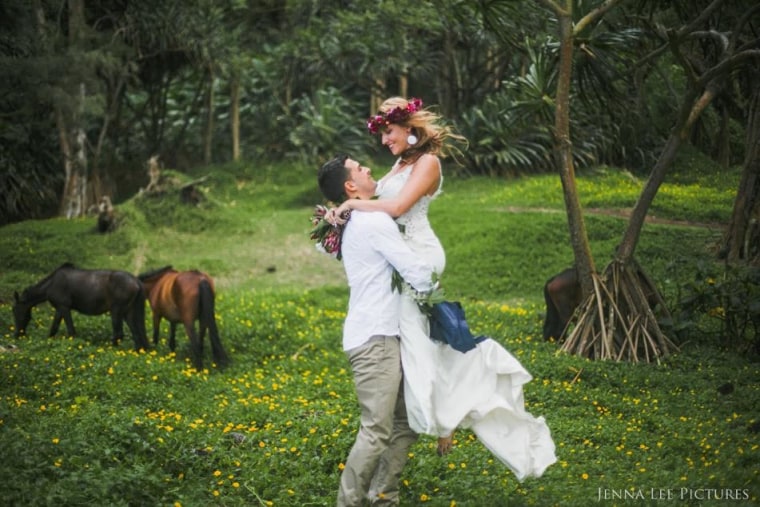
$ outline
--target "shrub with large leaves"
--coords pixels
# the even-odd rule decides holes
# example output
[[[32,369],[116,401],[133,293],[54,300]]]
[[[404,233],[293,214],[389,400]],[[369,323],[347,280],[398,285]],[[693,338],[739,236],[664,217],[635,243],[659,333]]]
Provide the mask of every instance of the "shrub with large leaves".
[[[551,46],[548,42],[538,50],[528,49],[529,65],[525,74],[504,82],[501,90],[486,98],[482,106],[476,106],[462,116],[460,128],[470,142],[470,149],[467,154],[472,172],[494,175],[509,175],[542,173],[553,170],[553,141],[552,130],[555,104],[554,97],[557,77],[555,59]],[[571,124],[574,162],[581,167],[598,162],[600,153],[615,140],[616,129],[611,125],[604,125],[591,108],[580,107],[575,109]]]
[[[313,97],[305,96],[293,102],[293,109],[298,118],[297,124],[288,137],[293,149],[289,155],[308,163],[327,158],[338,152],[344,152],[356,157],[368,153],[373,142],[373,138],[367,134],[363,124],[358,118],[363,118],[355,106],[336,89],[331,87],[323,90],[318,90]]]

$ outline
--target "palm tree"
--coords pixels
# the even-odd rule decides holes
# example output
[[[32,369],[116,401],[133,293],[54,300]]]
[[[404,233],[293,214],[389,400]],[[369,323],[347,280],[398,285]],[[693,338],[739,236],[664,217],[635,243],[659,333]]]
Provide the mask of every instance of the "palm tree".
[[[563,350],[598,359],[624,359],[637,360],[641,351],[646,359],[657,358],[676,348],[661,332],[648,303],[646,293],[641,288],[642,271],[637,265],[633,270],[630,265],[620,271],[627,277],[621,286],[616,278],[611,284],[626,289],[613,294],[607,290],[607,280],[597,274],[589,243],[576,186],[572,145],[570,141],[570,95],[575,38],[589,26],[595,23],[623,0],[607,0],[574,23],[573,12],[574,1],[536,0],[540,4],[551,10],[557,18],[559,39],[559,73],[555,103],[555,154],[562,184],[577,274],[584,300],[582,308],[590,310],[583,314],[563,346]],[[637,317],[630,321],[628,313],[646,308],[646,318],[640,321]],[[618,300],[627,302],[625,307],[618,305]],[[641,333],[634,327],[639,322]],[[652,340],[652,326],[656,334]]]
[[[635,260],[634,254],[647,212],[679,148],[688,137],[699,116],[723,90],[731,73],[760,55],[754,44],[740,44],[740,34],[745,33],[749,26],[750,15],[758,11],[758,7],[751,8],[726,31],[702,30],[707,22],[726,18],[717,15],[723,6],[723,0],[714,0],[693,18],[676,30],[671,30],[661,46],[644,60],[655,58],[669,49],[683,66],[688,78],[689,87],[681,98],[680,109],[671,133],[632,212],[630,220],[614,259],[607,265],[601,277],[596,273],[587,246],[572,168],[572,148],[568,142],[567,97],[572,66],[573,37],[620,2],[616,0],[607,0],[572,26],[572,0],[561,4],[552,0],[536,0],[552,10],[558,18],[560,38],[560,79],[557,90],[556,130],[558,155],[577,269],[584,300],[577,315],[576,323],[561,350],[593,358],[638,361],[658,360],[678,348],[661,329],[652,308],[665,307],[652,282]],[[705,47],[704,42],[715,42],[708,53],[716,56],[712,62],[707,58],[692,59],[690,53]]]

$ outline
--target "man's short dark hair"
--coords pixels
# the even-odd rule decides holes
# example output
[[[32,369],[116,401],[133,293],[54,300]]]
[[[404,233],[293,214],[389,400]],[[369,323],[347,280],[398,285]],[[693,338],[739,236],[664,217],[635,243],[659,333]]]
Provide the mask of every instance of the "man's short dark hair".
[[[335,203],[340,203],[347,199],[344,185],[350,176],[350,172],[345,166],[345,162],[348,158],[348,154],[339,154],[329,161],[323,164],[319,170],[318,175],[318,183],[321,191],[325,198]]]

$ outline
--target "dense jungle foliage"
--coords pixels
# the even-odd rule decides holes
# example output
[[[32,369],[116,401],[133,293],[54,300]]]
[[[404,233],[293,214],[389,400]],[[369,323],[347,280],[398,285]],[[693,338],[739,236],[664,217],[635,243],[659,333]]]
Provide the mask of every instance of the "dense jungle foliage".
[[[552,124],[558,51],[555,21],[544,2],[524,0],[399,2],[317,0],[199,0],[162,2],[107,0],[6,0],[0,7],[0,164],[0,222],[59,214],[82,215],[105,194],[120,203],[148,184],[146,161],[157,155],[163,167],[185,171],[198,165],[244,159],[256,161],[300,160],[313,165],[337,150],[377,157],[379,144],[364,131],[364,120],[382,98],[393,95],[417,96],[442,113],[469,141],[459,172],[503,177],[552,171]],[[699,1],[623,0],[576,38],[572,97],[573,155],[580,168],[601,163],[646,175],[671,127],[691,77],[681,64],[679,54],[695,69],[721,61],[715,45],[702,41],[667,52],[668,35],[690,22],[726,34],[754,4],[751,0]],[[731,74],[723,96],[701,116],[692,133],[691,143],[726,167],[743,159],[742,145],[753,72],[742,67]],[[77,184],[86,186],[79,203],[63,205],[61,196]],[[602,4],[572,1],[576,20]],[[751,48],[754,26],[750,20],[747,35],[735,42]],[[77,164],[85,181],[71,182],[70,164]]]

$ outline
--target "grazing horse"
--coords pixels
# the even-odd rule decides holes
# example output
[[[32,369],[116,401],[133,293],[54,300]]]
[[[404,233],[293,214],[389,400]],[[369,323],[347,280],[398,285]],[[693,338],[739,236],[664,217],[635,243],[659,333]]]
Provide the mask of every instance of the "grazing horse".
[[[546,306],[546,315],[543,328],[543,337],[545,341],[554,338],[558,340],[562,339],[567,325],[575,310],[581,302],[582,293],[576,270],[573,266],[565,270],[549,279],[544,286],[544,295]]]
[[[564,338],[567,326],[575,311],[582,301],[582,292],[576,268],[571,267],[550,278],[544,285],[544,294],[546,306],[546,315],[543,328],[543,337],[546,341],[553,338],[559,341]],[[662,296],[652,281],[637,264],[635,268],[650,307],[658,318],[669,318],[669,314]]]
[[[190,340],[193,363],[197,370],[202,369],[203,345],[206,330],[209,331],[213,358],[217,365],[224,366],[230,361],[220,341],[215,318],[215,297],[213,279],[205,273],[195,270],[178,272],[170,265],[157,270],[139,275],[139,279],[144,285],[153,313],[153,337],[154,345],[158,344],[159,326],[162,318],[166,318],[170,323],[169,347],[174,352],[176,345],[175,336],[177,323],[182,323]],[[195,320],[199,320],[199,334],[195,329]]]
[[[15,322],[15,337],[24,334],[31,317],[32,307],[47,301],[55,308],[55,314],[49,336],[54,336],[58,331],[61,320],[65,320],[68,336],[75,336],[75,330],[71,314],[71,309],[86,315],[100,315],[110,311],[113,333],[112,342],[115,346],[123,337],[123,322],[126,321],[133,338],[136,350],[148,348],[145,326],[145,293],[139,280],[134,276],[124,271],[79,269],[70,263],[64,263],[40,282],[23,290],[21,295],[14,291],[13,311]]]

